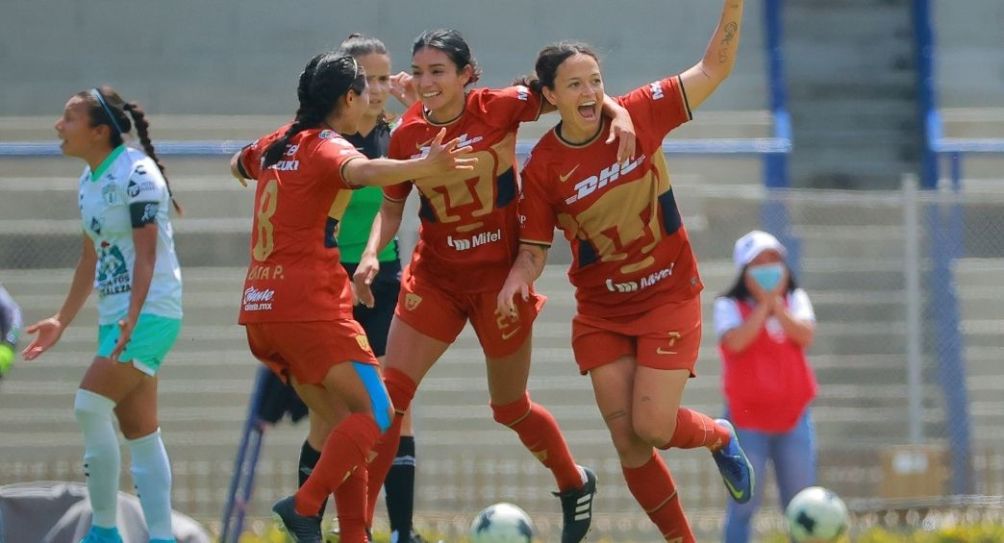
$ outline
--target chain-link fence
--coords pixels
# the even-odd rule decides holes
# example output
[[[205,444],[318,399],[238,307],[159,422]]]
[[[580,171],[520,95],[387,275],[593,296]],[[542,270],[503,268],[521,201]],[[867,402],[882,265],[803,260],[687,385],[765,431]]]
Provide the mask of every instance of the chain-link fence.
[[[954,493],[1004,495],[1004,396],[999,362],[1004,354],[1004,293],[999,286],[1004,266],[1004,192],[934,194],[914,192],[794,192],[770,194],[757,185],[700,185],[689,180],[675,186],[681,210],[703,267],[706,333],[697,370],[700,375],[689,383],[683,404],[713,415],[722,413],[719,366],[709,304],[736,279],[731,257],[733,241],[753,227],[769,228],[790,247],[799,282],[809,293],[819,320],[811,357],[822,388],[813,408],[819,444],[819,481],[870,512],[875,504],[855,499],[915,499]],[[241,329],[235,323],[248,238],[251,192],[228,180],[218,159],[172,162],[174,187],[188,213],[176,220],[177,242],[184,268],[186,320],[181,339],[165,364],[160,383],[160,417],[175,472],[175,508],[212,524],[222,510],[257,363],[248,354]],[[415,400],[418,453],[417,523],[447,534],[462,532],[477,510],[497,500],[515,501],[530,512],[547,540],[561,521],[549,474],[522,448],[516,436],[491,421],[480,348],[468,330],[431,372]],[[24,307],[28,321],[54,311],[62,301],[81,242],[74,195],[75,163],[19,159],[4,161],[6,177],[0,177],[0,280]],[[538,288],[551,298],[536,329],[532,395],[556,415],[579,462],[595,467],[600,479],[596,526],[599,534],[623,541],[652,539],[655,533],[623,483],[617,458],[594,402],[589,380],[577,375],[568,341],[574,300],[564,275],[565,251],[556,250]],[[94,311],[85,310],[57,348],[36,363],[20,362],[0,386],[0,484],[37,479],[80,479],[80,440],[71,409],[73,392],[95,349]],[[664,452],[702,541],[718,533],[726,497],[713,462],[704,450]],[[282,425],[266,433],[252,515],[264,516],[271,501],[295,487],[296,456],[307,428]],[[760,529],[778,525],[776,491],[768,474],[761,474],[768,497]]]

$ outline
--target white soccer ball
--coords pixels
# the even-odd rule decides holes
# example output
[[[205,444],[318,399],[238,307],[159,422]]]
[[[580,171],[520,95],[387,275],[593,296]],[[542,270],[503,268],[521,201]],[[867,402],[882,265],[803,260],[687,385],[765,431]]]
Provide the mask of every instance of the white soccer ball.
[[[478,513],[471,525],[471,543],[531,543],[533,539],[533,527],[532,522],[527,513],[520,508],[512,504],[503,502],[489,506]]]
[[[791,537],[798,543],[829,543],[837,541],[847,530],[849,525],[849,517],[847,507],[837,494],[822,487],[814,486],[802,490],[791,500],[786,509],[785,513]]]

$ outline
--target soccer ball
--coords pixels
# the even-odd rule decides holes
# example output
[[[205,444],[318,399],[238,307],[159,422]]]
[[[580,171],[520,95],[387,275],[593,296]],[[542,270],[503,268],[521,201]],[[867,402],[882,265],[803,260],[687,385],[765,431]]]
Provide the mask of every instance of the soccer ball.
[[[471,526],[471,543],[531,543],[533,539],[533,528],[532,523],[527,513],[520,508],[510,503],[497,503],[482,510],[475,518]]]
[[[841,499],[834,492],[821,487],[816,486],[806,488],[796,494],[787,507],[785,513],[791,536],[798,543],[829,543],[837,541],[848,529],[849,519],[847,507]]]

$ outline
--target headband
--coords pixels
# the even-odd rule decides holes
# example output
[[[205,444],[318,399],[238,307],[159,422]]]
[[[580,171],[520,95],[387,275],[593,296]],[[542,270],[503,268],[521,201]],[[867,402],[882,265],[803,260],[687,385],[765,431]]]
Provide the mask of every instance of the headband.
[[[124,133],[113,114],[111,109],[105,100],[100,90],[96,88],[92,88],[89,93],[94,97],[95,97],[106,113],[112,125],[117,131],[120,136]]]

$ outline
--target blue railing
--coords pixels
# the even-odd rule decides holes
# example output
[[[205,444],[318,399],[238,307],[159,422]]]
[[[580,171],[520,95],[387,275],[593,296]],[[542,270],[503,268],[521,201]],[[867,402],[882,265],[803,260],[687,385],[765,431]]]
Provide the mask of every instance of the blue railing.
[[[964,255],[965,237],[965,219],[961,203],[957,201],[946,205],[928,205],[926,213],[931,265],[927,281],[928,291],[928,314],[933,315],[935,322],[931,331],[936,344],[935,354],[938,359],[938,380],[945,400],[946,416],[952,466],[951,492],[957,495],[972,494],[974,487],[972,460],[971,425],[960,313],[953,266],[956,259]],[[976,139],[944,138],[937,97],[935,73],[935,34],[930,0],[914,0],[913,7],[919,113],[924,132],[924,144],[921,167],[922,187],[931,190],[937,189],[943,164],[947,159],[951,189],[956,192],[961,191],[964,156],[968,154],[1004,154],[1004,139]]]

